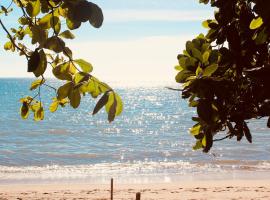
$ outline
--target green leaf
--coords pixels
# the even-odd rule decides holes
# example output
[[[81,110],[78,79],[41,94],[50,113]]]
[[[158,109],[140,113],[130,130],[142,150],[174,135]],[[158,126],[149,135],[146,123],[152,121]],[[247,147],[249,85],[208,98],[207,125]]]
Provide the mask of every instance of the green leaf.
[[[43,49],[39,51],[39,54],[40,60],[38,65],[34,72],[33,72],[36,77],[38,77],[42,75],[43,75],[47,68],[47,58],[45,53]]]
[[[34,80],[36,81],[32,82],[30,89],[30,90],[34,90],[44,83],[45,81],[45,79],[37,79],[39,80]]]
[[[206,51],[204,52],[202,58],[203,56],[203,62],[204,64],[207,63],[210,55],[209,51]]]
[[[67,57],[72,59],[73,56],[72,53],[71,49],[67,47],[65,47],[63,51],[64,55],[67,56]]]
[[[61,37],[67,39],[73,39],[76,37],[70,32],[72,31],[67,30],[58,35]]]
[[[190,101],[189,106],[190,107],[197,107],[198,103],[198,101]]]
[[[78,59],[73,61],[77,64],[78,64],[83,71],[83,72],[88,73],[92,72],[93,68],[91,64],[86,61],[82,59]]]
[[[187,41],[186,44],[186,50],[189,55],[192,55],[192,49],[194,49],[195,48],[192,42],[191,41]]]
[[[27,25],[29,22],[26,17],[20,17],[18,20],[18,22],[22,25]]]
[[[116,110],[115,115],[117,116],[121,114],[123,110],[123,103],[120,96],[116,93],[112,92],[110,93],[109,94],[109,98],[107,103],[105,107],[106,108],[106,112],[109,113],[110,109],[114,102],[116,102]]]
[[[199,65],[196,70],[196,76],[201,76],[202,72],[203,74],[203,70]]]
[[[200,124],[198,124],[194,125],[190,130],[190,133],[195,136],[200,134],[201,126]]]
[[[176,67],[175,65],[175,70],[180,71],[184,70],[184,68],[179,65],[177,65]]]
[[[31,55],[29,60],[28,61],[28,72],[33,72],[37,69],[40,62],[40,55],[38,51],[38,49],[36,49]]]
[[[262,44],[266,42],[268,38],[268,34],[266,28],[264,28],[264,29],[257,34],[256,32],[255,44],[256,43],[258,45]]]
[[[78,72],[80,73],[76,73],[74,77],[75,87],[73,88],[78,88],[88,81],[90,78],[89,74],[82,72]]]
[[[61,22],[59,18],[60,17],[54,16],[52,17],[51,17],[50,21],[50,25],[54,30],[54,32],[58,34],[60,32],[61,28]]]
[[[49,109],[51,113],[52,111],[52,113],[56,111],[58,108],[59,102],[57,101],[53,101],[50,106]]]
[[[63,63],[59,65],[54,68],[53,69],[53,73],[55,77],[61,80],[67,80],[71,81],[72,79],[72,74],[69,69],[70,69],[70,63],[68,62],[64,63]]]
[[[210,20],[206,20],[202,22],[202,26],[207,29],[211,28],[208,26],[210,24],[208,23],[212,21]]]
[[[184,71],[179,72],[175,78],[176,82],[180,83],[184,83],[188,77],[192,76],[193,74],[194,76],[194,73],[190,71],[186,70],[182,70]]]
[[[31,1],[27,4],[26,9],[26,10],[29,15],[29,16],[33,17],[37,16],[40,12],[41,7],[40,2],[40,0],[33,0],[35,1]]]
[[[213,64],[205,68],[204,73],[203,71],[203,76],[211,76],[215,71],[216,73],[216,71],[218,68],[218,64]]]
[[[65,46],[65,42],[60,38],[56,36],[52,36],[51,38],[48,38],[44,46],[47,49],[54,51],[56,53],[60,53],[64,50]]]
[[[66,19],[66,23],[68,28],[71,30],[73,30],[79,28],[81,26],[81,22],[79,21],[73,21],[69,19]]]
[[[205,134],[201,142],[203,147],[206,147],[207,145],[207,138]]]
[[[48,34],[47,30],[45,30],[38,26],[35,25],[30,28],[32,33],[32,44],[36,44],[37,42],[41,45],[43,46],[47,39],[48,35]]]
[[[23,102],[23,106],[22,104],[20,111],[21,111],[21,116],[23,119],[27,119],[29,115],[29,107],[27,103],[28,102]]]
[[[199,139],[193,147],[193,150],[198,150],[203,148],[203,147],[202,143]]]
[[[102,110],[102,106],[103,107],[107,104],[109,97],[108,93],[106,92],[100,99],[97,103],[93,111],[93,115],[94,115],[100,111],[101,108]]]
[[[263,19],[260,17],[253,19],[250,24],[250,29],[255,30],[253,29],[257,29],[263,25]]]
[[[72,82],[69,82],[67,83],[62,86],[58,88],[57,93],[57,99],[59,100],[66,99],[64,98],[68,97],[69,94],[73,86]]]
[[[51,24],[50,23],[52,16],[51,12],[50,14],[48,14],[42,17],[39,21],[39,26],[43,29],[47,29],[51,28]]]
[[[40,121],[44,119],[44,111],[43,107],[40,107],[39,109],[34,112],[34,120],[36,121]]]
[[[92,26],[96,28],[100,28],[102,25],[104,18],[101,8],[99,7],[95,4],[91,3],[91,12],[89,17],[89,21]]]
[[[198,49],[194,48],[192,50],[191,48],[192,55],[200,61],[203,62],[203,58],[201,53]]]
[[[9,41],[5,43],[4,48],[6,50],[11,50],[13,47],[13,45],[11,41]]]
[[[110,122],[114,121],[116,114],[116,110],[117,104],[116,100],[114,100],[112,105],[110,106],[108,116],[108,121]]]
[[[75,109],[79,107],[81,99],[81,97],[80,93],[78,89],[72,89],[69,93],[68,97],[70,101],[70,105]]]

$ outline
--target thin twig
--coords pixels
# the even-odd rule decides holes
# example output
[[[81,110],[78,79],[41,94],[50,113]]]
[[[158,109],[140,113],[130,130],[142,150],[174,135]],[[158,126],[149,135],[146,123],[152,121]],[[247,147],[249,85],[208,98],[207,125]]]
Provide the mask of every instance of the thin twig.
[[[231,134],[229,135],[228,135],[225,137],[218,139],[213,140],[213,142],[222,141],[232,136]]]
[[[56,93],[57,91],[57,89],[52,86],[49,85],[44,83],[43,85],[54,90]]]
[[[0,23],[2,27],[7,34],[10,40],[14,46],[18,49],[26,56],[26,57],[28,61],[28,57],[29,57],[24,50],[17,45],[13,39],[11,35],[2,22],[1,18],[0,20]]]
[[[6,9],[8,9],[12,6],[13,2],[13,0],[11,0],[10,4],[9,5]]]
[[[169,87],[164,87],[167,89],[175,91],[183,91],[183,89],[177,89]]]

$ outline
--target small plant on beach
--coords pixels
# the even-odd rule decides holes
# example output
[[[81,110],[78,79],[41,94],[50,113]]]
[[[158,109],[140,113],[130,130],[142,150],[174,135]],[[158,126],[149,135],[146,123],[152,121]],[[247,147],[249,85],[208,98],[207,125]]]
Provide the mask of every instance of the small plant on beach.
[[[96,114],[101,108],[105,107],[108,114],[108,119],[111,123],[122,111],[123,105],[120,97],[112,88],[92,75],[93,68],[91,64],[83,59],[74,58],[72,51],[67,45],[65,40],[75,38],[72,30],[78,29],[82,23],[89,22],[93,27],[98,28],[103,24],[103,14],[101,9],[94,3],[83,0],[11,0],[8,6],[1,5],[0,16],[11,15],[15,12],[21,12],[21,16],[18,17],[18,27],[9,29],[4,25],[4,21],[0,18],[0,25],[6,33],[8,40],[4,45],[4,49],[18,54],[25,57],[28,68],[27,71],[35,76],[36,80],[31,84],[30,90],[38,91],[34,97],[28,96],[21,99],[21,115],[23,119],[27,119],[31,111],[34,116],[34,120],[39,121],[44,119],[44,107],[41,100],[41,91],[42,87],[47,87],[52,89],[55,95],[49,108],[50,112],[55,112],[59,106],[63,107],[68,104],[74,108],[78,108],[80,104],[82,95],[90,94],[94,99],[102,95],[97,103],[92,114]],[[44,74],[47,70],[52,70],[53,75],[63,84],[58,89],[48,84]]]
[[[175,67],[178,72],[176,79],[177,82],[182,84],[182,98],[189,99],[189,106],[197,109],[197,115],[191,119],[196,123],[190,130],[190,133],[195,137],[197,141],[193,149],[202,149],[205,153],[211,149],[213,142],[235,137],[240,141],[244,136],[251,144],[252,140],[252,136],[248,127],[248,120],[253,119],[257,119],[270,116],[270,56],[269,52],[270,30],[270,1],[260,0],[200,0],[200,3],[209,4],[217,9],[214,15],[214,19],[210,19],[203,22],[203,26],[209,30],[207,36],[201,35],[186,44],[186,48],[182,54],[178,55],[179,65]],[[225,134],[221,139],[215,139],[216,135],[220,135]],[[270,118],[266,126],[270,127]]]

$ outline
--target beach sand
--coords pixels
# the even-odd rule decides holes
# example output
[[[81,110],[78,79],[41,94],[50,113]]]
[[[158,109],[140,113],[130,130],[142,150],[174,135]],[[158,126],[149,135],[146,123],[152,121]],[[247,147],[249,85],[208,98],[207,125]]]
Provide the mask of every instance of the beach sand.
[[[270,180],[228,180],[224,181],[194,181],[174,183],[138,184],[114,184],[114,200],[135,200],[136,192],[141,192],[141,200],[190,200],[201,199],[205,200],[214,199],[218,200],[223,199],[235,199],[252,200],[263,199],[267,200],[270,199]],[[0,185],[0,199],[2,200],[6,199],[11,200],[37,200],[44,199],[81,200],[85,199],[98,200],[110,200],[110,184],[106,185],[102,184],[65,184],[61,183],[61,184],[39,184],[32,185],[28,184],[16,185],[14,184]]]

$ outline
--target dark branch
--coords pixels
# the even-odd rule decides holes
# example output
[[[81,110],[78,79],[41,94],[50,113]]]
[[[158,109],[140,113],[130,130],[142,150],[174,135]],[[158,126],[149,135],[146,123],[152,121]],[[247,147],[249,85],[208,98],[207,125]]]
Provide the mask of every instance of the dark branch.
[[[11,35],[2,22],[1,18],[0,20],[0,24],[4,30],[7,34],[9,38],[13,45],[25,55],[28,60],[28,56],[29,57],[25,51],[16,44]]]

